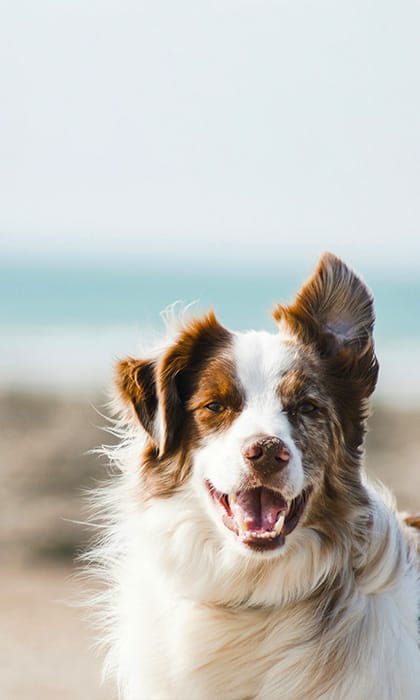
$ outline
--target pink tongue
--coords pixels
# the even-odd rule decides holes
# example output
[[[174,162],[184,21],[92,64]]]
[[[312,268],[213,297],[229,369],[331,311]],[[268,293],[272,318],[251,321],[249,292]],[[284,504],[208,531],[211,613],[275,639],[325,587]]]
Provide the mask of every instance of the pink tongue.
[[[278,518],[279,513],[287,509],[287,503],[283,497],[279,493],[263,487],[237,492],[234,499],[231,500],[230,505],[234,520],[239,529],[265,532],[263,531],[271,532]]]

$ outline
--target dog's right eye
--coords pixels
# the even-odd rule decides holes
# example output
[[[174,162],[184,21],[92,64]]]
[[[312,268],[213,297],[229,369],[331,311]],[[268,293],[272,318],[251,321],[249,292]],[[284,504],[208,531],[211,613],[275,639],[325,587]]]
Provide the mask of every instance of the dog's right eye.
[[[211,402],[204,407],[215,413],[219,413],[224,412],[225,408],[221,403],[217,402]]]
[[[299,405],[299,412],[305,415],[315,412],[316,412],[317,408],[317,406],[311,401],[308,400],[303,402]]]

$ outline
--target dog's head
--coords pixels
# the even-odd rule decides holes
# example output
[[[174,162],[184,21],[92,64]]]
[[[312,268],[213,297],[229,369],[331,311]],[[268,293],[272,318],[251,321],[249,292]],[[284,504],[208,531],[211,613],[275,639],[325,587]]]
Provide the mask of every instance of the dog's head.
[[[374,316],[371,296],[360,279],[333,255],[325,253],[311,278],[301,289],[292,305],[275,307],[274,318],[280,328],[278,333],[255,332],[233,333],[221,326],[213,313],[187,324],[170,347],[156,358],[142,360],[129,359],[119,363],[117,381],[120,394],[147,435],[147,444],[141,460],[142,477],[151,496],[168,497],[188,482],[204,499],[204,507],[221,534],[245,552],[280,553],[287,538],[296,528],[310,526],[322,531],[327,520],[333,525],[364,498],[360,483],[359,464],[365,428],[367,400],[375,386],[378,370],[372,339]]]

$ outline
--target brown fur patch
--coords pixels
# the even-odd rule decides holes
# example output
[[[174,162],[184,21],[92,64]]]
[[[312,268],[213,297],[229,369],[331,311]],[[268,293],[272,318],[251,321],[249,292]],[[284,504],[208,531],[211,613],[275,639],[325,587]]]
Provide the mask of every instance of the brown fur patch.
[[[294,303],[288,306],[278,305],[274,311],[274,318],[281,325],[286,326],[306,347],[315,351],[320,361],[319,372],[324,379],[323,388],[325,395],[333,397],[337,413],[345,435],[347,448],[356,459],[363,441],[368,410],[367,400],[375,387],[378,371],[378,365],[374,350],[373,336],[374,314],[372,297],[363,282],[336,256],[326,253],[321,259],[312,277],[303,285]]]
[[[163,416],[164,433],[160,449],[162,454],[176,450],[182,438],[182,428],[186,413],[185,409],[192,394],[195,390],[202,370],[208,363],[213,356],[219,353],[230,344],[231,337],[229,332],[219,324],[212,311],[203,318],[192,321],[165,355],[159,364],[157,373],[158,397]]]
[[[232,362],[228,357],[215,356],[208,364],[200,374],[196,390],[188,403],[188,409],[193,412],[196,425],[201,435],[228,428],[242,409],[244,401],[243,394],[239,385]],[[218,403],[223,409],[219,412],[212,411],[207,407],[213,403]]]
[[[348,428],[346,421],[343,422],[339,406],[334,395],[330,393],[330,378],[327,365],[313,346],[303,344],[297,353],[294,365],[283,377],[279,386],[279,392],[282,404],[289,418],[293,440],[301,452],[306,481],[312,487],[312,495],[304,517],[304,522],[315,529],[333,547],[344,537],[349,523],[353,522],[356,514],[364,513],[363,518],[367,523],[368,513],[368,500],[360,478],[361,453],[354,449],[354,427]],[[356,441],[362,440],[360,435]]]
[[[404,518],[405,523],[410,526],[420,530],[420,514],[415,514],[417,515],[409,515]]]
[[[420,513],[415,515],[406,515],[404,518],[404,522],[409,526],[415,530],[415,535],[417,547],[418,554],[419,556],[418,561],[418,565],[420,569]]]
[[[274,319],[280,324],[284,325],[305,344],[314,344],[322,357],[328,359],[337,376],[352,382],[361,398],[367,398],[372,392],[376,384],[378,365],[375,355],[372,335],[374,322],[373,300],[366,286],[340,259],[328,253],[323,255],[313,275],[302,287],[293,304],[287,306],[277,305],[273,313]]]
[[[155,362],[148,360],[138,360],[131,358],[117,362],[116,371],[116,385],[120,395],[124,402],[133,407],[138,419],[148,433],[153,435],[153,423],[157,408],[157,401],[155,379],[154,375],[155,371]]]
[[[231,340],[231,334],[219,323],[212,311],[202,318],[192,320],[181,332],[175,342],[157,363],[129,359],[119,364],[117,384],[124,398],[132,402],[138,417],[151,439],[141,459],[143,475],[147,486],[147,493],[151,496],[167,496],[188,479],[191,468],[191,451],[200,439],[200,430],[190,403],[192,397],[201,392],[202,401],[206,390],[210,400],[216,401],[211,390],[217,391],[214,383],[205,390],[206,381],[217,371],[221,371],[221,384],[217,388],[223,400],[237,404],[237,398],[228,387],[230,381],[225,356]],[[159,434],[153,419],[155,402],[161,412],[162,434]],[[147,368],[153,367],[153,381]],[[213,367],[213,372],[209,375],[209,367]]]

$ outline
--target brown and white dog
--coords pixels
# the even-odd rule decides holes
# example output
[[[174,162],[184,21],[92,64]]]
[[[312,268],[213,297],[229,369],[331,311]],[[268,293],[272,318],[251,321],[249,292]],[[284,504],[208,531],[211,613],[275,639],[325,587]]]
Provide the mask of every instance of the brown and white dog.
[[[144,359],[129,359],[118,363],[117,380],[121,414],[121,444],[110,453],[120,472],[105,492],[106,536],[92,554],[108,583],[103,605],[108,670],[115,674],[123,700],[418,700],[420,696],[420,660],[418,620],[420,597],[416,532],[398,517],[387,494],[375,490],[368,482],[361,467],[368,399],[376,384],[378,368],[372,336],[374,317],[372,298],[362,281],[334,255],[326,253],[292,305],[274,308],[279,332],[231,332],[220,325],[213,314],[183,323],[174,337]]]

